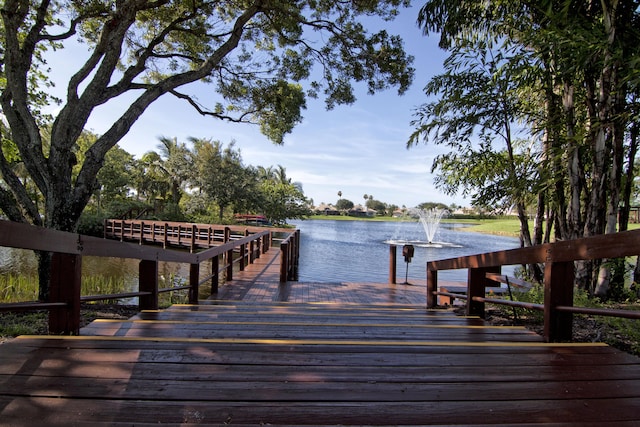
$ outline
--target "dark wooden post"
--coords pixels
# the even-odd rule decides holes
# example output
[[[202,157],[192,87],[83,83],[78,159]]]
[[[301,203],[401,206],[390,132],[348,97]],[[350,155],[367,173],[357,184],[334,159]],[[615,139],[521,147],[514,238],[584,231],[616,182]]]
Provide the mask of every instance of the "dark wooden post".
[[[227,266],[225,280],[229,281],[233,280],[233,249],[229,249],[226,254],[226,262]],[[228,243],[230,240],[230,235],[231,231],[229,227],[225,227],[224,234],[224,243]]]
[[[195,250],[195,244],[196,240],[197,226],[194,224],[192,224],[191,229],[191,234],[190,251],[192,254]]]
[[[189,291],[189,304],[198,304],[199,292],[199,270],[200,264],[190,264],[190,268],[189,283],[190,286]]]
[[[543,334],[545,341],[550,342],[571,340],[572,336],[572,327],[573,313],[559,312],[554,309],[558,306],[573,306],[574,264],[572,261],[566,262],[556,262],[548,261],[545,263],[544,280],[544,327]]]
[[[139,292],[148,292],[151,294],[139,297],[139,306],[140,310],[158,310],[158,262],[153,260],[141,260],[139,264]]]
[[[427,264],[427,293],[426,297],[427,303],[427,308],[433,308],[437,306],[438,297],[433,293],[437,291],[437,281],[438,271],[434,269],[429,268],[429,264]]]
[[[294,280],[298,280],[298,271],[300,255],[300,247],[301,233],[299,229],[298,228],[295,232],[295,253],[294,274]]]
[[[500,273],[500,266],[495,267],[469,268],[468,279],[466,314],[470,316],[478,316],[484,319],[485,315],[485,306],[484,302],[473,301],[473,297],[484,297],[486,292],[485,289],[488,280],[486,277],[486,273]]]
[[[49,315],[49,333],[58,335],[62,334],[67,335],[78,335],[80,327],[80,305],[81,283],[81,255],[69,254],[53,253],[51,263],[50,291],[49,302],[63,302],[68,305],[64,308],[50,310]]]
[[[263,253],[266,253],[269,249],[272,243],[273,234],[271,230],[267,238],[266,237],[263,243],[264,244],[263,249]]]
[[[392,244],[389,247],[389,280],[388,278],[390,284],[396,284],[397,264],[397,246]]]
[[[281,255],[280,276],[280,282],[283,283],[287,281],[288,276],[289,248],[288,249],[289,243],[287,242],[282,242],[280,246]]]
[[[262,251],[264,236],[257,238],[257,240],[255,242],[255,246],[254,250],[255,250],[254,260],[260,258]]]
[[[139,224],[140,228],[140,232],[139,243],[140,245],[144,244],[144,222],[142,221],[141,220]]]
[[[255,258],[255,253],[254,255],[255,247],[255,241],[253,240],[252,239],[249,243],[249,264],[251,264],[254,262]]]
[[[211,273],[212,277],[211,288],[211,294],[217,294],[219,289],[218,290],[219,284],[219,256],[217,255],[211,259]]]
[[[168,240],[168,236],[169,232],[168,227],[168,223],[165,222],[164,225],[164,233],[163,248],[165,249],[167,248]]]
[[[240,254],[239,265],[239,270],[242,271],[245,269],[246,261],[246,248],[247,250],[246,244],[241,244],[239,250]],[[248,230],[245,230],[244,235],[245,237],[248,236]]]

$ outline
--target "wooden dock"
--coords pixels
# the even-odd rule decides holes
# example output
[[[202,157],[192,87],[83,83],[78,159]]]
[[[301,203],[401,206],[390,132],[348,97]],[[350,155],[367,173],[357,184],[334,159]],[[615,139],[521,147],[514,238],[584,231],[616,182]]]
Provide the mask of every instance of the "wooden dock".
[[[449,310],[425,309],[423,286],[352,283],[332,284],[280,283],[271,276],[277,273],[277,254],[269,255],[234,278],[233,282],[221,288],[217,298],[197,305],[177,305],[165,310],[143,312],[130,320],[98,320],[81,330],[81,336],[26,336],[0,345],[0,426],[17,426],[248,425],[384,425],[637,426],[640,422],[640,359],[602,344],[549,344],[523,327],[491,326],[476,317],[457,316]]]

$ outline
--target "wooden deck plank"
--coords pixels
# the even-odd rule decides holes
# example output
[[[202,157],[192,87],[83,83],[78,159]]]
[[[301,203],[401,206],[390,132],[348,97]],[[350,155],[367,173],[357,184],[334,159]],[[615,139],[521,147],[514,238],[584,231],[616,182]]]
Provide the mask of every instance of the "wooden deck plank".
[[[33,425],[39,423],[52,426],[67,426],[79,422],[97,422],[110,423],[114,420],[135,425],[143,420],[151,424],[149,413],[154,417],[176,425],[193,424],[222,425],[228,424],[275,425],[335,425],[338,414],[343,424],[358,425],[475,425],[493,425],[486,422],[499,419],[508,425],[563,423],[569,425],[581,425],[606,422],[608,427],[616,422],[637,422],[639,403],[635,398],[607,399],[595,399],[567,401],[549,399],[536,401],[510,401],[493,404],[482,400],[463,402],[452,402],[445,406],[435,402],[370,402],[366,404],[335,402],[303,403],[289,403],[285,405],[279,402],[254,403],[250,401],[224,402],[197,401],[193,402],[168,402],[153,400],[112,400],[86,399],[82,401],[68,399],[34,398],[0,399],[0,407],[4,407],[3,420],[11,425]],[[618,408],[617,413],[607,415],[608,410],[602,408]],[[54,413],[48,411],[52,407],[60,408]],[[30,424],[21,422],[26,419]],[[453,417],[458,422],[452,423]]]
[[[167,310],[144,312],[129,320],[102,320],[91,323],[78,337],[21,337],[0,345],[0,425],[34,425],[183,425],[395,425],[632,426],[640,421],[640,359],[598,343],[544,343],[538,335],[519,327],[493,327],[474,317],[463,317],[446,310],[426,310],[422,304],[393,304],[386,285],[366,286],[344,286],[359,295],[350,300],[372,298],[366,303],[339,303],[337,298],[324,303],[269,302],[266,295],[255,301],[207,301],[209,305],[172,307]],[[307,284],[296,290],[293,284],[289,296],[309,291]]]
[[[357,382],[366,377],[368,382],[375,383],[383,381],[394,383],[459,383],[463,377],[466,383],[481,382],[540,382],[640,380],[640,366],[624,365],[610,369],[593,366],[589,367],[570,365],[549,367],[545,366],[524,365],[495,367],[483,364],[483,370],[477,367],[464,365],[453,365],[443,369],[427,369],[423,366],[403,366],[393,363],[382,367],[361,366],[352,364],[346,365],[290,365],[284,362],[270,365],[268,371],[262,364],[192,363],[187,371],[184,364],[179,362],[142,362],[134,359],[124,362],[116,362],[104,357],[89,363],[85,362],[64,373],[71,378],[129,379],[135,364],[136,374],[146,378],[165,379],[165,380],[178,378],[182,381],[220,381],[221,377],[228,381],[237,382],[241,381],[280,382],[284,378],[290,381],[304,381],[312,383],[316,381]],[[59,362],[47,357],[37,368],[29,371],[29,376],[58,378],[61,374]],[[2,365],[0,369],[1,380],[4,385],[8,380],[8,376],[17,374],[15,367]],[[300,366],[293,373],[292,366]],[[389,371],[393,372],[392,376],[387,375]]]

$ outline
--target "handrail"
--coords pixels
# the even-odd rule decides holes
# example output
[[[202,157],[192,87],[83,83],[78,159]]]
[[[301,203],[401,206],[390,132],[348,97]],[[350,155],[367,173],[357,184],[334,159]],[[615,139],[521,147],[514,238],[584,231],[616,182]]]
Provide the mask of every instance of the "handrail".
[[[632,314],[623,310],[597,309],[582,307],[573,307],[574,261],[625,257],[640,255],[640,229],[612,234],[600,235],[524,248],[493,252],[427,262],[427,308],[436,307],[438,294],[467,300],[466,311],[468,315],[478,315],[484,318],[484,303],[490,303],[529,308],[544,311],[544,328],[543,335],[546,341],[570,340],[572,335],[572,317],[574,313],[592,314],[631,318],[640,318],[640,313]],[[485,298],[485,290],[486,286],[495,286],[496,281],[500,281],[500,270],[503,265],[518,265],[544,262],[544,304],[521,303],[495,298]],[[439,270],[468,269],[467,296],[441,292],[437,288],[437,274]]]
[[[296,230],[285,238],[280,245],[281,254],[280,275],[280,282],[284,283],[290,280],[297,280],[298,274],[297,268],[298,266],[299,253],[300,231]]]
[[[267,251],[271,243],[272,229],[242,227],[245,236],[231,239],[230,227],[218,226],[224,233],[224,241],[218,245],[202,251],[189,253],[148,245],[100,238],[38,227],[26,224],[0,220],[0,246],[51,252],[53,253],[49,302],[35,302],[0,304],[0,311],[49,309],[49,329],[51,333],[62,334],[78,334],[80,318],[80,301],[86,301],[135,297],[139,297],[140,309],[158,309],[158,293],[182,289],[189,289],[189,303],[197,303],[199,286],[210,279],[212,283],[211,292],[217,292],[219,272],[227,268],[229,281],[234,261],[231,254],[239,248],[241,252],[240,257],[250,263],[262,253]],[[83,256],[127,258],[140,260],[139,275],[139,291],[107,295],[80,296],[81,272],[81,260]],[[158,290],[158,265],[159,261],[190,264],[189,285]],[[199,280],[200,263],[212,259],[212,274],[205,280]],[[222,256],[230,258],[221,269],[219,259]],[[140,230],[145,230],[142,220]],[[150,224],[152,229],[155,225],[151,222],[145,222]],[[202,225],[191,225],[196,228]]]

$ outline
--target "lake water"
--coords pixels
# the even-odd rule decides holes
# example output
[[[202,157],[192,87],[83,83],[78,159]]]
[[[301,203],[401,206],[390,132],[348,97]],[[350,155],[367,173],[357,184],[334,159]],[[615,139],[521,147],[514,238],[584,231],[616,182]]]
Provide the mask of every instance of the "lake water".
[[[330,220],[307,220],[293,222],[301,231],[301,247],[299,271],[299,281],[324,282],[388,282],[389,246],[386,242],[391,239],[414,240],[426,240],[425,234],[419,222],[334,221]],[[408,267],[409,279],[426,280],[426,260],[435,260],[519,247],[519,239],[466,232],[461,224],[444,223],[440,225],[434,241],[445,242],[444,247],[423,247],[416,244],[414,256]],[[137,288],[138,261],[127,259],[85,257],[83,261],[83,275],[120,278],[128,290]],[[13,273],[36,275],[34,252],[0,247],[0,274]],[[184,284],[188,282],[189,266],[170,263],[160,263],[159,270],[161,280],[165,286],[170,282]],[[397,282],[405,281],[406,265],[402,256],[402,244],[398,244]],[[439,272],[439,278],[443,280],[466,280],[467,270]],[[200,269],[203,275],[210,270],[208,266]],[[504,272],[510,273],[507,267]]]
[[[331,282],[336,281],[379,282],[384,283],[388,282],[389,266],[389,240],[426,240],[426,236],[421,224],[416,221],[388,222],[362,221],[303,220],[292,222],[301,230],[301,240],[299,274],[299,281],[310,281]],[[490,235],[464,231],[465,224],[441,223],[435,236],[434,242],[444,242],[440,247],[425,247],[414,243],[415,252],[408,269],[408,277],[426,281],[426,261],[471,255],[479,253],[509,249],[520,247],[518,238]],[[402,242],[397,247],[397,282],[403,282],[407,271],[407,266],[402,255]],[[443,280],[466,280],[468,270],[439,272],[438,277]],[[511,269],[504,267],[504,272],[511,274]]]

